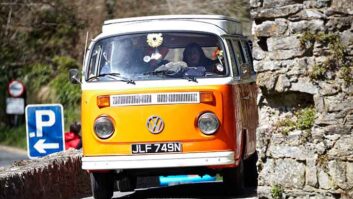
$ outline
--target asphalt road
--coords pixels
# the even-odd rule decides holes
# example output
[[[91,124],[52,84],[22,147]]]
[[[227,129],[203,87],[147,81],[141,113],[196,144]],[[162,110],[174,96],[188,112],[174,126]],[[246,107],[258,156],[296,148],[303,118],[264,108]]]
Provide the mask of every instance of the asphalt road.
[[[0,145],[0,167],[6,167],[12,166],[10,165],[16,161],[21,160],[28,159],[27,154],[28,153],[24,150],[19,149]]]
[[[256,189],[249,189],[245,190],[243,194],[230,195],[226,193],[222,186],[222,182],[214,182],[210,183],[205,183],[189,184],[177,185],[166,187],[159,187],[139,189],[134,192],[114,192],[113,199],[124,198],[215,198],[220,199],[224,198],[253,199],[257,199]],[[93,199],[93,197],[87,197],[86,199]]]

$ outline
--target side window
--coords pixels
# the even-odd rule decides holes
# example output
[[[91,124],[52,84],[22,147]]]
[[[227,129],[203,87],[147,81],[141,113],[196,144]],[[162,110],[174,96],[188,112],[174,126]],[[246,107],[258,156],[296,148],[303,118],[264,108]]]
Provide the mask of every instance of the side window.
[[[235,54],[232,44],[233,43],[229,40],[227,40],[227,44],[229,49],[229,52],[231,56],[230,55],[232,69],[233,73],[233,76],[239,76],[239,72],[236,61],[234,56]]]
[[[244,56],[240,42],[241,41],[235,40],[233,40],[232,45],[233,43],[233,47],[235,54],[237,60],[240,65],[244,63],[245,63],[245,59]]]
[[[252,72],[253,70],[253,61],[250,47],[248,42],[244,40],[241,41],[243,47],[244,55],[245,53],[246,63],[247,63],[251,66]]]
[[[246,57],[245,52],[245,51],[242,46],[241,41],[233,39],[232,42],[235,53],[236,58],[239,64],[240,75],[241,74],[249,74],[252,70],[251,68],[247,67],[245,67],[247,66],[242,64],[246,63],[249,64],[249,63]]]

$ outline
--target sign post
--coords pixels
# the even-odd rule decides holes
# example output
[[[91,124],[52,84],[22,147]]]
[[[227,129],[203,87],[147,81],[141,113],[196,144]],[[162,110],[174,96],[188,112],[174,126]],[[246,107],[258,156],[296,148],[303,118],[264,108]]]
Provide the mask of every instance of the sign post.
[[[38,105],[28,105],[26,108],[26,122],[27,142],[27,146],[28,158],[32,159],[45,156],[57,152],[64,151],[64,129],[63,108],[61,104],[42,104]]]

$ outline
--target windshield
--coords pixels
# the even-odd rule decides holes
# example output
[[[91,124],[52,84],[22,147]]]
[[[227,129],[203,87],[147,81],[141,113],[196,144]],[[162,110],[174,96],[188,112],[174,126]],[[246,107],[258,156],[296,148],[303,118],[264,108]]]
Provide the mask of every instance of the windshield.
[[[95,43],[91,55],[89,63],[87,81],[125,81],[148,80],[165,79],[182,78],[194,81],[198,78],[203,78],[222,77],[228,75],[229,71],[224,58],[224,51],[222,41],[215,35],[196,33],[164,33],[157,32],[153,33],[148,33],[118,36],[102,39]]]

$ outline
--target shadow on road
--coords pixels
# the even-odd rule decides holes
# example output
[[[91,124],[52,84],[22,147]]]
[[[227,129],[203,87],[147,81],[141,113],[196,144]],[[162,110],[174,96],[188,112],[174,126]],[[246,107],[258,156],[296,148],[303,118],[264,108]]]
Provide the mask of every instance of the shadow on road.
[[[128,194],[127,193],[122,196],[119,194],[114,194],[114,198],[245,198],[256,198],[256,188],[248,189],[243,192],[245,193],[234,195],[229,195],[223,187],[221,182],[214,182],[210,183],[187,184],[165,187],[160,187],[145,189],[140,189]]]

